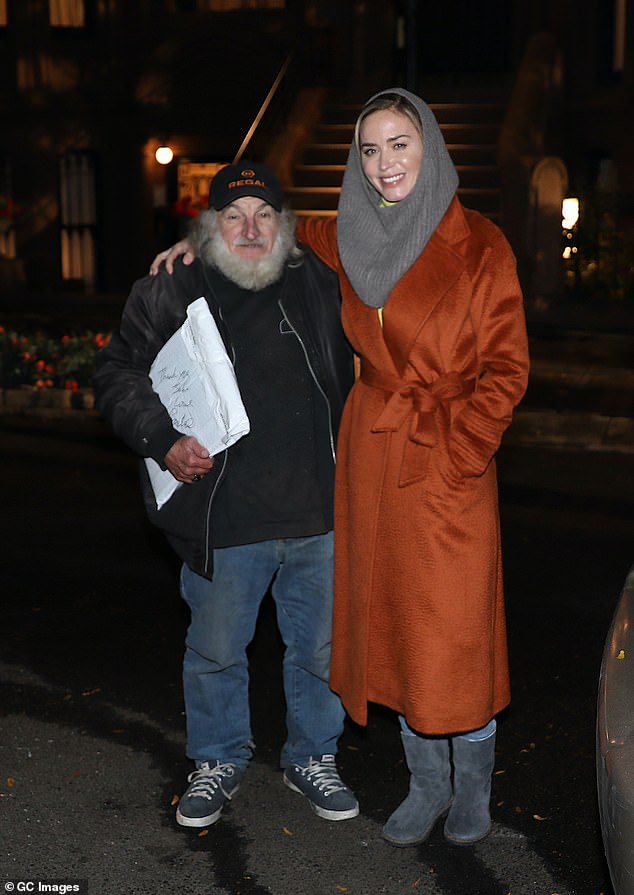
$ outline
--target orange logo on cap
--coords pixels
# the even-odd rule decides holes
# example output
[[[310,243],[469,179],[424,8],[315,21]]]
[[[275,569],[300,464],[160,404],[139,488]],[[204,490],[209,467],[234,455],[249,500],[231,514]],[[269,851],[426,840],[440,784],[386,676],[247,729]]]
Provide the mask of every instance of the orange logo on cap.
[[[241,176],[245,178],[250,178],[254,177],[255,173],[254,171],[250,169],[246,169],[241,172]]]

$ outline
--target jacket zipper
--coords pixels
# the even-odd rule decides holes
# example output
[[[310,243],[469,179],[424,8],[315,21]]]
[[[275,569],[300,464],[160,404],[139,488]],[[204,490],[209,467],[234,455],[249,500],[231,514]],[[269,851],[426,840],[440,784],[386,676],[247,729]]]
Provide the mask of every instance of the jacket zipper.
[[[279,298],[278,304],[286,321],[299,342],[305,357],[306,363],[312,378],[324,400],[328,411],[329,437],[332,457],[335,464],[336,462],[336,453],[332,423],[332,415],[330,402],[317,377],[311,364],[309,356],[304,342],[289,318],[287,313],[284,307],[283,300]]]

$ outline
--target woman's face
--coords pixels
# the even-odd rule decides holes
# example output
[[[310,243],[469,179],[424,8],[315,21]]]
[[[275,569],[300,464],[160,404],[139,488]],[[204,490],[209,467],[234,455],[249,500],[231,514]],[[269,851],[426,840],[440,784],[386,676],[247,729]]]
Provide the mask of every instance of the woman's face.
[[[423,156],[423,148],[421,136],[412,122],[405,114],[388,109],[373,112],[364,119],[360,127],[359,138],[362,168],[367,178],[387,201],[396,202],[405,198],[411,191],[417,179]]]

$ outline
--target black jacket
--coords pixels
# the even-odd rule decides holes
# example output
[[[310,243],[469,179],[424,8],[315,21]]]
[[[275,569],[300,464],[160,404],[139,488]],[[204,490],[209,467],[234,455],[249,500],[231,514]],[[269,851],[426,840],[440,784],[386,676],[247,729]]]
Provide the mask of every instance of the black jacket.
[[[231,357],[231,339],[214,299],[203,263],[197,258],[189,267],[177,261],[173,276],[163,270],[155,277],[145,277],[134,284],[123,312],[120,328],[98,355],[94,383],[96,406],[109,421],[117,434],[141,457],[151,457],[164,468],[164,458],[171,446],[183,435],[173,427],[169,414],[152,388],[148,373],[155,356],[169,338],[184,322],[188,305],[204,295]],[[352,353],[341,328],[339,288],[336,275],[307,250],[301,266],[286,268],[280,287],[279,305],[303,346],[308,366],[328,406],[333,464],[336,438],[344,402],[353,381]],[[150,520],[163,530],[175,551],[197,574],[212,577],[211,509],[215,489],[226,463],[230,450],[216,456],[212,470],[198,484],[181,486],[161,509],[157,510],[152,488],[143,461],[140,466],[143,496]],[[332,469],[322,471],[324,488],[332,490]]]

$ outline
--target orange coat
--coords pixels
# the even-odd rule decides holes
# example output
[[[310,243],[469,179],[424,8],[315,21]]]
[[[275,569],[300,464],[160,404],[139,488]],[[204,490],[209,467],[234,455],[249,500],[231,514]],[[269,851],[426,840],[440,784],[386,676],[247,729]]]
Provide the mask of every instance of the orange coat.
[[[346,403],[338,444],[335,507],[335,592],[331,684],[355,722],[367,724],[367,702],[376,702],[402,713],[413,728],[427,735],[469,731],[485,725],[510,699],[496,476],[494,456],[528,381],[528,354],[523,304],[512,252],[499,228],[455,199],[418,260],[394,288],[383,312],[383,328],[376,310],[359,301],[339,263],[336,248],[336,220],[301,220],[298,234],[341,276],[343,329],[361,360],[361,373]]]

